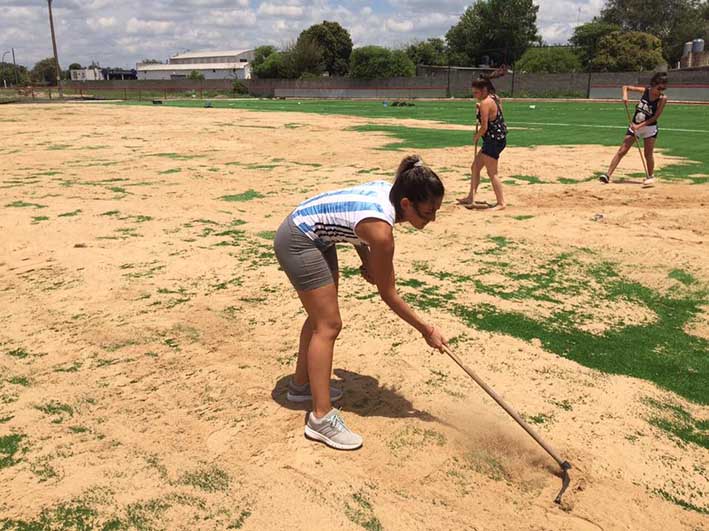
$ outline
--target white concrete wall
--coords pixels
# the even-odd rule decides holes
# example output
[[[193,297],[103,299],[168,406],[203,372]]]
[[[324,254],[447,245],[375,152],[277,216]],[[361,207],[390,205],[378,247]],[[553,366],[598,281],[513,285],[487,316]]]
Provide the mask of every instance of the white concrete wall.
[[[83,69],[75,69],[70,71],[72,81],[98,81],[103,80],[103,74],[101,70],[97,68],[85,68]]]
[[[197,71],[203,74],[206,79],[250,79],[250,66],[247,65],[246,68],[233,70],[231,69],[197,69]],[[138,79],[143,80],[158,80],[181,79],[188,78],[192,70],[158,70],[138,71]]]

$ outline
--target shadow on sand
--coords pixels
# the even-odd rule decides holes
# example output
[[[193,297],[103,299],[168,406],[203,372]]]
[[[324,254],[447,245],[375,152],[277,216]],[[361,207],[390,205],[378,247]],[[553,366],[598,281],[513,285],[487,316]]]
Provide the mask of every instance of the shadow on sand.
[[[361,416],[373,416],[393,418],[415,418],[428,422],[436,422],[447,425],[438,418],[426,412],[414,408],[412,402],[397,392],[396,389],[380,385],[378,380],[373,377],[342,369],[335,369],[334,372],[338,379],[333,382],[334,386],[344,389],[344,397],[335,405],[349,412],[353,412]],[[311,403],[289,403],[286,398],[289,376],[282,377],[278,380],[271,394],[274,401],[285,408],[296,411],[309,411]]]

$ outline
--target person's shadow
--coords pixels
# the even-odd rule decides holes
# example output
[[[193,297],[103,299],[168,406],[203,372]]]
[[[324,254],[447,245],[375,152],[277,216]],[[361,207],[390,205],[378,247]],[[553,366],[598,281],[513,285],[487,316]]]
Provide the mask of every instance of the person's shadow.
[[[334,373],[340,379],[334,384],[344,390],[344,397],[334,405],[363,416],[376,416],[394,418],[415,418],[429,422],[435,421],[444,424],[440,419],[424,411],[419,410],[414,407],[411,401],[400,394],[393,388],[380,385],[378,380],[369,376],[342,369],[335,369]],[[287,386],[291,376],[283,376],[278,380],[271,394],[274,401],[285,408],[301,411],[308,411],[311,406],[311,402],[299,403],[292,403],[287,400]]]

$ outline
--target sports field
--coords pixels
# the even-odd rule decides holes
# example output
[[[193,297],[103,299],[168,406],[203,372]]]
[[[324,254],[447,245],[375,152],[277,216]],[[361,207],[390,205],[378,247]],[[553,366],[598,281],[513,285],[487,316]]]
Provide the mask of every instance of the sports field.
[[[624,134],[625,112],[620,103],[506,102],[510,136],[499,165],[510,207],[503,212],[467,211],[454,203],[467,192],[473,118],[471,101],[423,102],[404,108],[373,102],[268,101],[242,100],[138,105],[114,104],[3,105],[0,109],[0,226],[3,231],[0,273],[0,530],[106,529],[348,529],[703,530],[709,516],[709,107],[670,105],[661,119],[656,188],[640,188],[643,169],[636,149],[622,161],[612,186],[597,183]],[[445,356],[431,351],[417,333],[395,317],[358,273],[356,252],[340,246],[341,310],[345,326],[335,351],[335,375],[346,393],[342,404],[349,426],[366,438],[361,451],[342,454],[303,439],[304,409],[285,402],[285,382],[293,370],[302,308],[272,252],[273,231],[297,203],[319,192],[376,179],[391,179],[401,157],[418,152],[446,183],[447,195],[437,220],[421,232],[398,225],[396,262],[399,290],[446,333],[459,356],[509,401],[573,466],[572,485],[560,507],[552,502],[560,485],[555,463]],[[480,199],[494,200],[485,177]]]

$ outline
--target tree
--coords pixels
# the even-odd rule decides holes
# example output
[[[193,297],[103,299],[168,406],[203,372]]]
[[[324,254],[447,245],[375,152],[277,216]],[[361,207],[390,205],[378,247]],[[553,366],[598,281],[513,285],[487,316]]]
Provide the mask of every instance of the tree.
[[[276,47],[269,45],[264,45],[256,48],[254,52],[254,59],[251,63],[252,68],[255,69],[260,65],[264,63],[267,58],[271,55],[278,52],[277,51]]]
[[[347,74],[349,66],[349,62],[352,51],[353,45],[351,37],[348,31],[336,22],[323,21],[321,24],[316,24],[305,30],[299,35],[298,42],[304,40],[308,40],[315,44],[321,49],[323,57],[325,71],[332,76],[343,76]]]
[[[315,40],[306,37],[300,38],[286,49],[285,56],[286,71],[292,78],[309,77],[320,77],[325,70],[325,55],[323,50]]]
[[[266,57],[264,60],[253,68],[253,73],[258,78],[267,79],[288,78],[284,53],[278,52],[274,52]]]
[[[9,84],[25,85],[30,83],[30,77],[27,68],[18,64],[16,68],[14,64],[2,62],[4,63],[0,63],[0,81],[5,80]]]
[[[681,55],[683,42],[702,36],[707,37],[709,30],[709,14],[706,0],[607,0],[606,4],[601,13],[601,19],[606,22],[619,25],[623,30],[645,32],[655,35],[662,41],[664,57],[671,63],[676,62]]]
[[[605,36],[599,41],[596,54],[593,60],[592,65],[595,70],[607,72],[634,71],[642,71],[653,70],[664,61],[662,53],[662,42],[653,35],[642,32],[626,32],[616,31]]]
[[[192,70],[189,75],[188,79],[197,81],[201,81],[205,80],[205,78],[204,74],[196,70]]]
[[[613,32],[621,29],[619,25],[605,22],[601,20],[594,20],[576,27],[572,36],[569,41],[572,45],[576,47],[577,53],[584,67],[588,68],[594,56],[596,47],[601,38]]]
[[[320,77],[324,71],[324,61],[322,49],[314,41],[304,38],[292,43],[283,51],[267,50],[265,46],[259,53],[258,60],[253,68],[253,72],[256,77],[264,79],[270,78],[293,79],[305,77]]]
[[[368,79],[398,77],[410,77],[415,75],[415,66],[405,52],[401,50],[392,51],[386,48],[375,46],[367,46],[355,49],[352,53],[350,63],[350,76],[357,79]]]
[[[404,50],[393,50],[391,53],[390,71],[387,77],[413,77],[416,73],[416,67],[415,65],[408,56]]]
[[[522,56],[515,64],[515,70],[518,71],[532,73],[563,73],[578,72],[582,70],[582,65],[580,59],[573,49],[569,47],[552,46],[546,47],[536,47],[528,48]]]
[[[56,63],[54,57],[48,57],[36,63],[31,72],[32,81],[39,83],[45,83],[49,85],[56,85]]]
[[[447,65],[447,57],[445,43],[443,39],[437,38],[431,38],[425,41],[418,41],[410,43],[405,49],[406,53],[412,62],[416,65],[425,65],[442,66]]]
[[[68,69],[69,71],[74,70],[82,69],[82,66],[78,63],[73,63],[69,65]]]
[[[162,64],[162,61],[160,61],[156,59],[144,59],[139,63],[142,64],[146,64],[144,65],[153,64]]]
[[[531,0],[479,0],[467,9],[457,24],[450,29],[446,35],[452,65],[473,66],[479,64],[483,55],[489,56],[493,64],[513,64],[532,43],[541,43],[536,24],[538,8]]]

